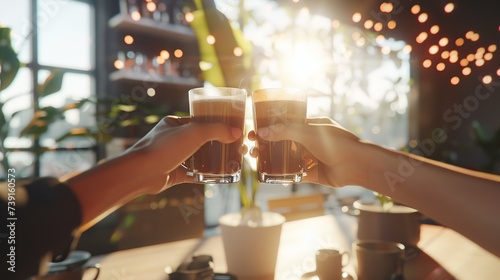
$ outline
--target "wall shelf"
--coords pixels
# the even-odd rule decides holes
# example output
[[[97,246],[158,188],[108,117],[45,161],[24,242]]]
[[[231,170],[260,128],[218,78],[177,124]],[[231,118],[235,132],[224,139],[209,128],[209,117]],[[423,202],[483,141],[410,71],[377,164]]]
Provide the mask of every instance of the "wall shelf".
[[[197,79],[193,77],[188,78],[184,77],[168,76],[156,74],[150,74],[138,72],[131,69],[122,69],[110,73],[109,77],[110,81],[120,82],[129,82],[158,83],[164,85],[197,87],[203,84]]]
[[[158,22],[148,18],[142,18],[138,21],[133,20],[130,15],[117,14],[109,20],[108,24],[110,28],[126,31],[135,32],[142,32],[140,33],[166,38],[170,40],[175,40],[185,42],[196,42],[197,39],[195,34],[191,28],[187,26],[172,24]]]

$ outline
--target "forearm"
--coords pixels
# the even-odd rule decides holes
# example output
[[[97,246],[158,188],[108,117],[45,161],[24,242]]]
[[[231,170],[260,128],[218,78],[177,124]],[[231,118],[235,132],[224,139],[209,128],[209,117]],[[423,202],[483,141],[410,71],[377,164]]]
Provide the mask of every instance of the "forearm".
[[[85,172],[83,172],[67,180],[68,184],[79,200],[82,210],[82,227],[84,229],[90,226],[118,207],[145,193],[144,189],[145,184],[153,183],[146,180],[154,176],[148,176],[149,169],[146,159],[136,159],[143,156],[136,153],[128,153],[119,157],[111,159]]]
[[[367,178],[366,187],[389,196],[400,202],[415,208],[426,215],[464,235],[493,253],[500,256],[500,242],[498,238],[500,234],[500,224],[496,215],[500,210],[500,181],[498,176],[469,170],[442,163],[414,155],[386,149],[370,144],[363,144],[362,150],[367,155],[366,162],[369,176]]]

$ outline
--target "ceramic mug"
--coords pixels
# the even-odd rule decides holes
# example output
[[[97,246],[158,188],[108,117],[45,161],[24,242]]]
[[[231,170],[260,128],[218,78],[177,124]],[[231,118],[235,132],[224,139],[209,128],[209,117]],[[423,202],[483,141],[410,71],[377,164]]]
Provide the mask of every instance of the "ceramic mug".
[[[357,236],[359,240],[382,240],[402,243],[403,244],[408,247],[415,247],[420,239],[420,215],[417,210],[406,206],[396,205],[387,210],[382,209],[381,206],[372,204],[364,204],[357,200],[353,205],[359,211]]]
[[[379,240],[360,240],[353,243],[353,251],[356,257],[356,269],[358,280],[385,280],[392,279],[396,276],[402,273],[402,267],[405,260],[405,247],[402,243]]]
[[[342,279],[343,267],[347,265],[349,261],[350,256],[348,252],[344,252],[333,249],[320,249],[316,251],[315,260],[316,258],[316,274],[321,280],[325,279],[334,280],[338,280]]]

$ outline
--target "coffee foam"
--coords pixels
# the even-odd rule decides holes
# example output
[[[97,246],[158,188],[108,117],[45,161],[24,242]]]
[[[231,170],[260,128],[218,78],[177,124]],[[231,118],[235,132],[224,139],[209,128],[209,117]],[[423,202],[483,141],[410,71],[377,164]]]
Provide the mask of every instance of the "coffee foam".
[[[307,97],[305,93],[298,89],[290,88],[271,88],[267,89],[259,89],[254,91],[252,95],[253,102],[260,102],[280,100],[289,101],[301,101],[306,102]]]

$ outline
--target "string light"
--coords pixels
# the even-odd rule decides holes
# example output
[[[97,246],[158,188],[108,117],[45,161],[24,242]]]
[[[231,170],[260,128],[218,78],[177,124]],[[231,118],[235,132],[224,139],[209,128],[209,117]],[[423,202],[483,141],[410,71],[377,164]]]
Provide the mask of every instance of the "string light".
[[[416,15],[417,14],[419,13],[421,9],[419,5],[414,5],[413,7],[412,5],[411,12],[411,13]],[[499,25],[499,29],[500,31],[500,27]]]
[[[239,47],[235,47],[233,51],[233,54],[238,57],[242,56],[243,54],[243,50]]]
[[[396,21],[392,20],[388,22],[387,25],[388,28],[391,29],[391,30],[396,28]]]
[[[365,20],[364,26],[366,29],[370,29],[372,28],[374,23],[373,22],[372,20],[367,20],[366,22]]]
[[[486,53],[483,58],[485,59],[483,60],[489,61],[493,58],[493,54],[491,53]]]
[[[462,46],[464,43],[464,39],[462,38],[458,38],[457,40],[456,38],[455,45],[458,46]]]
[[[451,78],[450,83],[453,85],[457,85],[460,81],[459,77],[454,76],[454,77]]]
[[[361,14],[359,13],[354,13],[352,17],[353,22],[357,23],[361,21]]]
[[[482,82],[485,84],[490,84],[492,82],[492,78],[491,75],[487,75],[483,77]]]
[[[460,60],[460,65],[463,67],[467,66],[469,63],[469,61],[465,58],[464,58]]]
[[[168,60],[170,58],[170,54],[167,50],[163,50],[160,52],[160,56],[165,60]]]
[[[378,32],[382,30],[383,28],[383,24],[379,22],[377,22],[374,26],[374,30]]]
[[[443,47],[447,45],[449,41],[448,38],[444,37],[439,40],[439,44],[442,48]]]
[[[134,42],[134,38],[130,35],[126,35],[125,37],[124,35],[124,42],[129,45],[130,45]]]
[[[441,58],[444,59],[448,59],[450,56],[450,52],[448,51],[443,51],[441,54]]]
[[[183,51],[180,49],[176,49],[174,52],[174,56],[177,58],[181,58],[183,55]]]
[[[429,49],[429,53],[433,55],[437,53],[439,51],[439,47],[436,45],[432,45]]]
[[[447,13],[451,13],[454,9],[455,8],[453,3],[449,3],[445,5],[444,10]]]
[[[432,34],[436,34],[438,33],[440,29],[438,25],[433,25],[430,29],[430,33]]]
[[[412,49],[412,46],[410,45],[405,45],[402,50],[403,52],[408,54],[411,53]]]
[[[471,75],[471,71],[472,71],[470,67],[466,67],[462,69],[462,74],[465,76],[469,75],[470,73]]]
[[[427,13],[423,13],[418,16],[418,21],[421,23],[425,23],[428,19],[428,15]]]
[[[432,61],[429,59],[425,59],[427,60],[424,60],[422,65],[423,65],[424,68],[430,68],[432,65]]]
[[[426,32],[421,32],[417,37],[416,39],[417,43],[422,43],[427,39],[428,35]]]
[[[131,14],[131,18],[135,21],[139,21],[141,18],[141,14],[137,11],[133,11]]]
[[[206,38],[206,42],[211,45],[215,44],[216,41],[214,36],[212,35],[208,35]]]
[[[493,45],[488,46],[488,51],[493,53],[494,52],[496,51],[497,47],[495,44],[491,44]]]
[[[444,63],[442,62],[441,62],[436,65],[436,69],[439,71],[443,71],[446,67]]]

